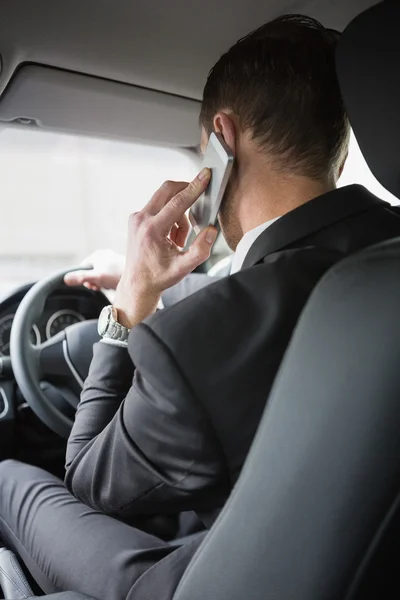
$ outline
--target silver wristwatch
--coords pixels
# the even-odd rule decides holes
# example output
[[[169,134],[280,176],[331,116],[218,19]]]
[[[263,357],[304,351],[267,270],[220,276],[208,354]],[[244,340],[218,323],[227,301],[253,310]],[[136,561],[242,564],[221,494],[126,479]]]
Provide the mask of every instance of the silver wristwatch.
[[[98,322],[98,334],[104,338],[121,342],[127,342],[130,330],[119,323],[117,311],[111,304],[102,309]]]

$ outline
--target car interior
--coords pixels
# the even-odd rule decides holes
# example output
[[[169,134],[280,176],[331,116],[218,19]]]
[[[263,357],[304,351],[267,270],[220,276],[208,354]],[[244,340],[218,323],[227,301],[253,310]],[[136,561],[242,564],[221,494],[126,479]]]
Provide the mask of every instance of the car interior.
[[[400,549],[400,412],[398,406],[400,375],[398,367],[400,280],[400,240],[394,239],[365,250],[339,263],[322,278],[304,309],[276,379],[253,446],[230,499],[185,572],[173,600],[355,600],[399,598],[400,588],[397,563]],[[71,2],[0,0],[0,124],[180,148],[196,156],[199,139],[198,116],[205,78],[218,57],[239,38],[266,21],[287,13],[300,13],[317,18],[326,26],[343,31],[337,54],[337,72],[350,122],[364,157],[377,180],[400,201],[400,89],[398,32],[400,21],[400,7],[396,2],[369,0],[247,0],[190,3],[179,0],[132,3],[127,0]],[[13,457],[42,467],[62,477],[65,447],[97,337],[96,323],[101,309],[110,302],[103,293],[63,285],[64,269],[10,293],[0,304],[0,460]],[[0,580],[4,599],[15,600],[34,595],[21,569],[4,553],[0,554]],[[228,273],[229,257],[209,273]],[[75,589],[62,596],[67,600],[85,600]]]

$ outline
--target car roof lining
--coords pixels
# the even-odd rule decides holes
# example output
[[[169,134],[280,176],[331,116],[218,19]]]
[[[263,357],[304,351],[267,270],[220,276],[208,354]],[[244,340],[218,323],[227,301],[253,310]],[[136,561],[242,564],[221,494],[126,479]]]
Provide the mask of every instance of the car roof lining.
[[[334,3],[330,0],[207,0],[200,3],[190,3],[186,0],[156,1],[151,2],[124,0],[70,0],[64,3],[56,3],[52,0],[36,0],[28,3],[24,0],[0,0],[0,51],[2,62],[0,77],[0,120],[22,117],[36,121],[44,128],[75,132],[86,132],[80,125],[91,122],[89,134],[120,138],[145,141],[153,143],[165,142],[174,145],[196,145],[198,141],[197,114],[207,73],[222,53],[240,37],[268,20],[285,13],[301,13],[316,17],[328,26],[343,29],[351,19],[365,8],[377,2],[373,0],[338,0]],[[12,91],[13,86],[21,88],[20,76],[26,79],[25,70],[30,63],[56,70],[51,77],[55,87],[50,89],[49,77],[44,78],[30,68],[29,77],[36,90],[30,106],[30,96],[25,98],[24,115],[12,110],[11,98],[18,99],[18,111],[22,106],[18,93]],[[90,89],[99,91],[98,103],[101,107],[114,93],[119,100],[108,119],[104,119],[104,111],[97,108],[97,100]],[[70,103],[63,102],[63,112],[59,107],[60,78],[66,83],[68,70],[71,89],[68,95]],[[148,100],[148,107],[141,106],[142,114],[138,115],[137,99],[145,93]],[[168,126],[160,124],[163,118],[169,119]],[[90,96],[93,103],[81,100]],[[132,96],[132,106],[127,100]],[[187,135],[182,133],[187,126]],[[41,82],[44,86],[40,94]],[[125,132],[121,131],[124,122]]]

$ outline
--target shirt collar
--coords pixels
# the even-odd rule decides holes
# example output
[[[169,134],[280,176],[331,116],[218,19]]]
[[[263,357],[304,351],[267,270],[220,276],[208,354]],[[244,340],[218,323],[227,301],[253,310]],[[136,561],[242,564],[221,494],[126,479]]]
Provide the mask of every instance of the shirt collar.
[[[362,186],[355,184],[330,191],[305,203],[282,216],[272,227],[260,234],[250,247],[241,266],[241,270],[255,265],[267,256],[290,246],[322,230],[357,214],[379,208],[392,208],[390,204],[378,198]]]
[[[281,217],[276,217],[254,228],[246,233],[239,242],[236,249],[233,259],[230,274],[233,274],[241,270],[243,263],[248,252],[253,244],[260,235],[271,225]]]

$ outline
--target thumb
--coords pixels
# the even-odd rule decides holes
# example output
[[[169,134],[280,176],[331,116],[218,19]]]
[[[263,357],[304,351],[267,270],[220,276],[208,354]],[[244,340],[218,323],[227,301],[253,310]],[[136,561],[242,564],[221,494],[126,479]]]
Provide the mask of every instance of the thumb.
[[[190,247],[189,250],[181,255],[180,267],[188,273],[208,259],[210,255],[212,247],[217,237],[218,233],[217,228],[210,226],[203,230],[196,238]]]

